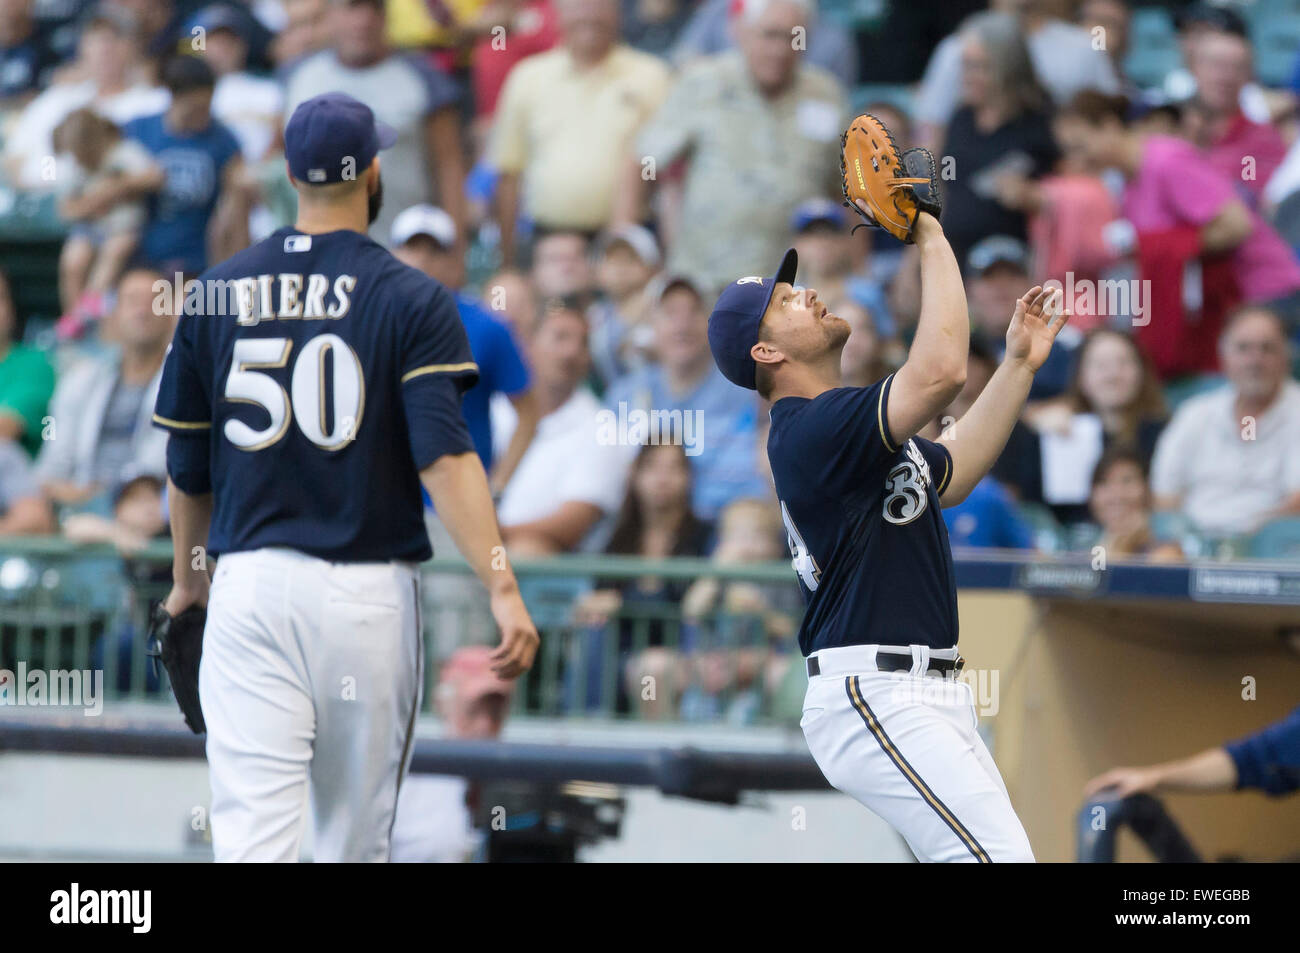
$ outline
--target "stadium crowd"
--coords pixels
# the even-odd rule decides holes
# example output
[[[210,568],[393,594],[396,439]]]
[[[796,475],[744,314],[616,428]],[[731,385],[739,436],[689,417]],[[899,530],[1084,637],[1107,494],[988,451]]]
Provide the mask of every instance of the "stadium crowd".
[[[149,421],[176,309],[155,283],[186,279],[295,218],[280,135],[297,103],[336,88],[365,101],[400,137],[381,158],[385,198],[371,237],[456,291],[482,380],[465,398],[466,417],[491,479],[508,548],[519,556],[591,551],[751,563],[779,558],[785,544],[763,451],[767,413],[756,395],[727,383],[712,362],[705,329],[713,298],[729,280],[771,271],[788,245],[799,249],[801,279],[854,327],[843,357],[845,384],[871,384],[902,361],[923,294],[914,252],[873,229],[858,230],[840,200],[839,135],[856,111],[880,115],[902,145],[932,148],[945,186],[943,226],[965,270],[973,338],[965,390],[926,435],[942,440],[994,371],[1014,300],[1032,284],[1057,281],[1073,314],[994,473],[946,515],[954,546],[1091,551],[1144,560],[1293,554],[1300,539],[1300,390],[1294,361],[1300,333],[1300,48],[1292,75],[1256,70],[1262,18],[1300,14],[1284,3],[1130,5],[1123,0],[1004,0],[911,4],[889,0],[868,16],[849,3],[806,0],[234,0],[0,0],[0,243],[20,246],[19,196],[50,210],[65,238],[46,278],[57,287],[58,313],[39,314],[0,273],[0,534],[61,532],[78,541],[112,541],[126,554],[166,531],[164,437]],[[575,619],[599,632],[631,601],[679,603],[688,621],[731,610],[760,620],[746,645],[787,638],[798,608],[753,585],[606,580],[577,601]],[[722,675],[704,625],[683,684],[780,678],[761,655]],[[663,654],[641,657],[641,668],[684,665]],[[681,705],[712,710],[709,691]]]

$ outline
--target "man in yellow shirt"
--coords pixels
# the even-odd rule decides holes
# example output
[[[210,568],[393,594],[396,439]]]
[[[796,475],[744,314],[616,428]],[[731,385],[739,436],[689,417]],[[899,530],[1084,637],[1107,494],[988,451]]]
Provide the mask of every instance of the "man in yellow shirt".
[[[553,50],[524,59],[510,73],[501,98],[488,151],[488,161],[500,174],[497,209],[501,233],[501,247],[508,263],[513,260],[515,227],[521,194],[526,215],[541,229],[597,232],[610,220],[619,171],[637,132],[664,100],[669,84],[669,70],[661,60],[619,43],[619,9],[617,0],[557,0],[561,44]]]

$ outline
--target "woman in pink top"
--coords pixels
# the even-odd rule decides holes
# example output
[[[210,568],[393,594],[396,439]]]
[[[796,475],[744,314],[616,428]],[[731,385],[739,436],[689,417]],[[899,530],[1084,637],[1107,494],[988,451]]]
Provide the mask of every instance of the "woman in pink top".
[[[1239,289],[1246,302],[1270,304],[1294,319],[1300,316],[1300,261],[1275,230],[1240,200],[1231,181],[1215,170],[1193,144],[1179,138],[1153,133],[1127,122],[1128,101],[1094,91],[1081,92],[1058,113],[1054,130],[1065,152],[1091,170],[1117,169],[1126,179],[1121,211],[1137,233],[1194,225],[1200,232],[1202,254],[1230,253]]]

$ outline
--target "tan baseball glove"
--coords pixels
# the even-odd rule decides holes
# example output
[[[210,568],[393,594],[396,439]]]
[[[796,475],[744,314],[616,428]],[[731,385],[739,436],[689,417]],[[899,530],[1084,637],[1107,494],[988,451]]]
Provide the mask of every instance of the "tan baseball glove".
[[[855,118],[842,137],[841,166],[843,191],[847,206],[863,216],[866,225],[882,228],[905,243],[913,243],[913,230],[918,214],[923,211],[938,218],[941,206],[935,162],[927,149],[916,148],[901,152],[888,129],[880,120],[868,113]]]

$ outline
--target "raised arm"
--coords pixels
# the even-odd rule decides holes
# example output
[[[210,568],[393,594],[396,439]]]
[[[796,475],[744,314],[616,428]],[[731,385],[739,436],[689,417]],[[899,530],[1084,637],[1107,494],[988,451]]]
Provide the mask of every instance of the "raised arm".
[[[991,468],[1002,451],[1027,398],[1034,375],[1046,359],[1057,334],[1069,318],[1069,311],[1058,310],[1057,292],[1036,285],[1017,301],[1007,334],[1007,350],[1004,360],[968,411],[940,439],[949,449],[953,462],[953,474],[942,496],[943,505],[953,505],[962,501]]]
[[[923,211],[916,220],[914,235],[920,257],[922,304],[916,332],[907,360],[894,376],[887,405],[888,425],[894,444],[898,445],[916,433],[950,404],[964,385],[969,344],[969,315],[959,266],[937,220]]]

